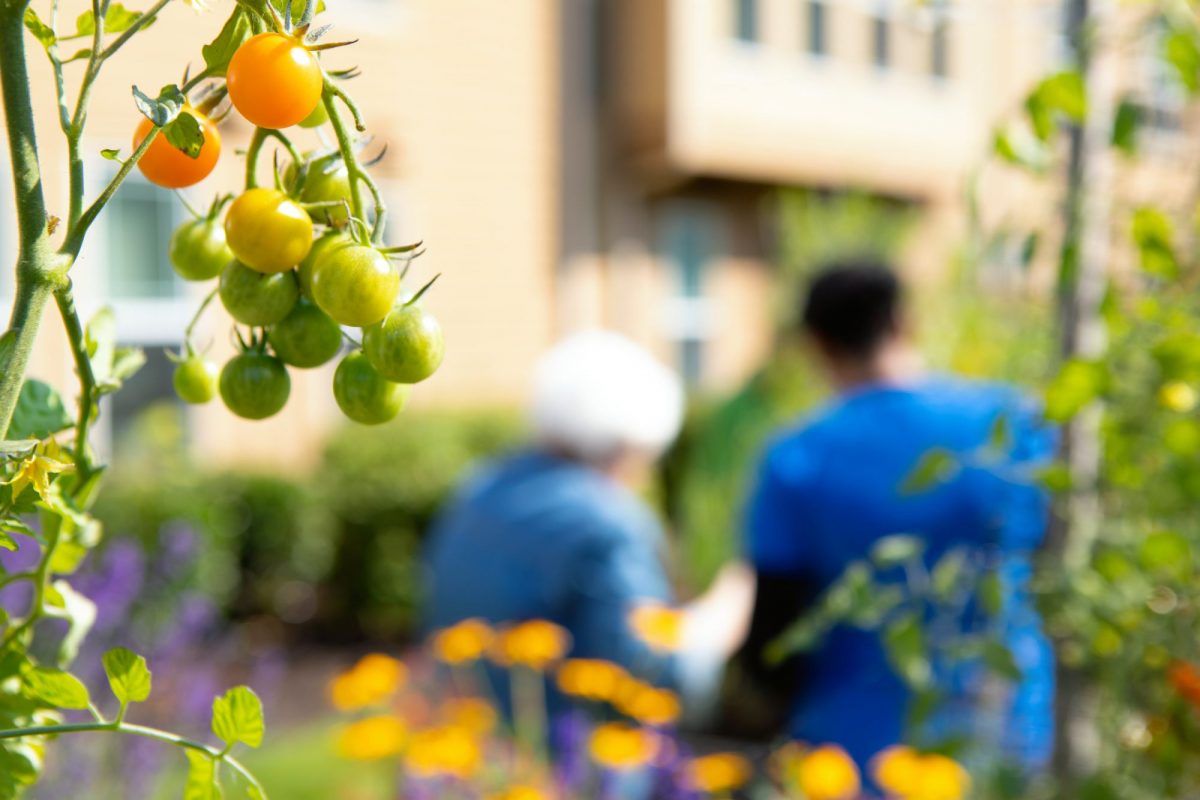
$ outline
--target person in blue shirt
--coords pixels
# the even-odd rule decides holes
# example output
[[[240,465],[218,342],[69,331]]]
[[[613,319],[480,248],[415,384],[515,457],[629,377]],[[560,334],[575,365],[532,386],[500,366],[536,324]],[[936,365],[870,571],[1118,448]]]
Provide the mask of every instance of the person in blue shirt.
[[[1003,609],[991,623],[1011,651],[1022,677],[994,700],[995,684],[982,668],[948,678],[933,665],[945,699],[938,722],[942,732],[966,733],[987,739],[995,754],[1034,769],[1047,763],[1053,738],[1053,657],[1029,595],[1030,559],[1043,537],[1048,518],[1048,499],[1032,480],[1033,467],[1053,457],[1055,434],[1040,424],[1038,410],[1011,386],[926,375],[908,333],[900,283],[887,265],[867,262],[835,265],[814,278],[803,306],[803,327],[837,396],[802,424],[777,436],[762,458],[748,506],[746,554],[758,577],[757,599],[746,652],[769,674],[758,653],[855,561],[866,559],[877,541],[893,534],[911,534],[923,539],[927,567],[956,547],[996,566],[1004,589]],[[908,740],[905,722],[911,695],[890,666],[878,633],[845,625],[835,628],[816,649],[789,665],[785,680],[790,703],[788,734],[804,742],[841,744],[861,766],[886,747]],[[902,488],[925,454],[936,449],[952,454],[959,466],[923,492]],[[992,441],[999,422],[1009,434],[1001,463],[981,463],[975,456]]]
[[[610,660],[649,681],[678,688],[714,683],[716,671],[741,636],[736,625],[726,625],[723,638],[701,633],[717,617],[749,613],[752,594],[747,575],[716,582],[713,591],[688,607],[683,658],[669,658],[651,651],[632,631],[628,618],[638,606],[672,603],[672,593],[661,559],[665,537],[656,517],[635,494],[652,473],[653,464],[678,433],[683,415],[683,389],[678,377],[633,342],[612,332],[590,331],[573,336],[552,349],[537,366],[531,412],[532,446],[483,467],[461,489],[436,520],[426,551],[427,593],[424,622],[432,631],[473,617],[498,624],[543,618],[565,627],[573,639],[571,657]]]

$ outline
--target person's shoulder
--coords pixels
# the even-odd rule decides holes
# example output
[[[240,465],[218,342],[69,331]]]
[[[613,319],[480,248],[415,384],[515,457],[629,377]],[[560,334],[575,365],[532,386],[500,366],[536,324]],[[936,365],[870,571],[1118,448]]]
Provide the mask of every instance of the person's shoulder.
[[[1037,401],[1018,386],[998,381],[974,379],[955,375],[936,375],[929,378],[921,385],[919,393],[923,400],[930,405],[953,408],[985,414],[1030,410],[1037,406]]]
[[[801,483],[815,475],[817,456],[828,433],[838,427],[838,406],[830,404],[820,407],[803,418],[787,426],[775,434],[766,444],[761,461],[763,470],[782,482],[792,484]]]

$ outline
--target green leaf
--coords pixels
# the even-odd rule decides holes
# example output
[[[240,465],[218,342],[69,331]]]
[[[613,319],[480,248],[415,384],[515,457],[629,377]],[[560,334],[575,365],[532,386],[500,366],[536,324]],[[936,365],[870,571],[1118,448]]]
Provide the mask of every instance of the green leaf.
[[[935,595],[942,601],[947,601],[952,598],[962,584],[964,578],[968,572],[968,561],[966,553],[960,548],[947,553],[937,562],[932,571],[931,578],[931,587]]]
[[[1023,674],[1016,662],[1009,648],[999,641],[990,640],[983,644],[982,658],[984,663],[990,671],[1007,680],[1015,682],[1020,680]]]
[[[1136,155],[1138,136],[1142,115],[1140,107],[1133,101],[1125,98],[1119,105],[1114,119],[1111,144],[1125,155],[1131,157]]]
[[[231,689],[224,695],[215,699],[213,705],[212,728],[214,734],[228,744],[241,742],[255,748],[261,744],[264,732],[263,712],[260,699],[249,687],[239,686]]]
[[[57,38],[51,28],[40,20],[36,12],[31,8],[27,8],[24,15],[24,25],[44,47],[48,48],[56,42]]]
[[[166,137],[168,142],[189,157],[194,159],[198,157],[202,149],[205,139],[203,131],[197,119],[191,113],[184,113],[179,115],[163,129],[163,133]]]
[[[1045,78],[1034,91],[1048,110],[1061,114],[1074,123],[1081,124],[1086,121],[1088,107],[1086,85],[1083,77],[1079,72],[1071,70],[1058,73]]]
[[[29,668],[22,676],[25,689],[28,694],[57,708],[70,709],[86,709],[90,702],[87,689],[79,679],[65,671],[48,667],[39,666]]]
[[[925,492],[953,478],[958,472],[961,466],[957,457],[949,451],[941,448],[934,448],[924,454],[902,483],[900,490],[901,495],[911,495]]]
[[[993,141],[993,151],[997,157],[1008,163],[1028,170],[1035,173],[1041,173],[1048,167],[1050,160],[1048,150],[1039,140],[1026,134],[1018,138],[1018,134],[1012,131],[998,130]]]
[[[932,673],[930,664],[926,654],[923,624],[919,615],[913,611],[896,619],[885,628],[883,639],[889,661],[896,672],[911,688],[924,688],[929,685]]]
[[[111,2],[104,15],[104,27],[106,33],[120,33],[127,30],[142,16],[141,12],[136,12],[128,9],[119,3]],[[84,36],[93,34],[95,30],[95,19],[93,13],[89,10],[80,15],[77,19],[77,33]],[[151,20],[143,29],[155,21]]]
[[[922,540],[914,536],[905,534],[897,534],[884,537],[878,540],[871,549],[870,554],[871,560],[880,570],[902,565],[919,557],[923,554],[925,546]]]
[[[1136,210],[1133,216],[1131,226],[1131,235],[1139,251],[1142,269],[1148,273],[1167,278],[1177,277],[1179,272],[1178,263],[1174,253],[1173,242],[1174,235],[1172,221],[1161,211],[1152,207],[1143,207]]]
[[[1190,30],[1176,30],[1164,38],[1162,55],[1165,60],[1174,70],[1180,82],[1191,95],[1200,90],[1200,44],[1194,31]]]
[[[253,34],[248,13],[245,9],[239,6],[232,13],[216,38],[208,44],[203,46],[201,50],[208,72],[215,77],[223,76],[234,53]]]
[[[12,440],[0,441],[0,462],[12,460],[23,460],[31,454],[39,442],[37,439],[21,439],[19,440]]]
[[[1068,421],[1107,391],[1109,375],[1106,368],[1102,363],[1078,359],[1074,359],[1065,363],[1046,390],[1044,416],[1049,422],[1060,423]]]
[[[808,651],[817,646],[831,628],[831,622],[821,614],[814,613],[805,615],[790,626],[764,649],[763,658],[766,664],[777,666],[794,654]]]
[[[1035,481],[1046,490],[1058,494],[1069,492],[1073,485],[1072,475],[1069,467],[1062,463],[1054,463],[1038,469],[1034,477]]]
[[[120,161],[120,149],[107,148],[100,151],[101,156],[107,160],[114,161]]]
[[[13,552],[19,550],[18,545],[15,539],[5,531],[0,530],[0,549],[4,549]]]
[[[53,434],[66,429],[72,425],[72,418],[58,392],[48,384],[34,379],[28,379],[23,384],[9,429],[8,436],[13,439],[44,439]]]
[[[222,793],[217,776],[217,765],[213,758],[206,754],[198,751],[189,749],[185,751],[189,766],[184,792],[184,800],[220,800]]]
[[[1142,542],[1138,551],[1138,558],[1142,567],[1150,572],[1183,580],[1190,575],[1192,564],[1191,545],[1186,537],[1176,531],[1158,531],[1147,536]]]
[[[109,683],[115,697],[123,704],[134,702],[143,702],[150,696],[152,685],[152,676],[145,658],[125,648],[115,648],[104,654],[102,661]]]
[[[96,313],[88,323],[86,331],[86,342],[98,391],[101,395],[114,392],[145,363],[145,357],[140,348],[116,347],[116,320],[111,308],[105,307]],[[181,115],[181,119],[189,115]]]
[[[136,85],[132,88],[135,104],[140,112],[153,123],[160,127],[164,127],[177,118],[186,102],[186,99],[178,87],[173,84],[163,87],[157,98],[151,98],[140,90]]]
[[[54,581],[47,593],[47,603],[59,611],[58,616],[68,621],[68,629],[59,646],[59,662],[65,664],[70,664],[77,656],[79,648],[95,621],[96,615],[96,606],[92,601],[77,591],[64,580]]]

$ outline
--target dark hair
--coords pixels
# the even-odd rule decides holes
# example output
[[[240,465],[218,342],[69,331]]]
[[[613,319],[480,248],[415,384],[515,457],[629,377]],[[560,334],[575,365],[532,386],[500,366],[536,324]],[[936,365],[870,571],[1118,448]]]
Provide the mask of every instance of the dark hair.
[[[889,265],[868,259],[833,263],[822,269],[810,284],[803,306],[803,326],[825,346],[839,355],[863,358],[871,356],[897,324],[902,292],[901,284]]]

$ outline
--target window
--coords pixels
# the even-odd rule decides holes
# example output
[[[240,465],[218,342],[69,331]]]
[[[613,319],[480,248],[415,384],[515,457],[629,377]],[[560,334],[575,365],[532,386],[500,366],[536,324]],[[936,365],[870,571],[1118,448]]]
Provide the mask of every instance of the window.
[[[736,38],[740,41],[753,44],[758,38],[758,5],[757,0],[734,0],[735,8],[734,30]]]
[[[890,20],[881,12],[872,17],[872,61],[877,68],[884,69],[889,67],[891,55],[890,51],[891,45],[891,29]]]
[[[933,76],[942,80],[949,76],[949,34],[947,21],[939,16],[935,21],[931,33],[931,49],[930,56],[931,60],[930,69]]]
[[[827,33],[827,27],[828,9],[825,0],[808,0],[807,29],[806,35],[807,49],[808,53],[815,56],[823,56],[828,54]]]
[[[675,292],[669,303],[669,333],[676,345],[679,371],[688,385],[697,385],[704,379],[707,344],[713,333],[711,305],[706,293],[706,275],[714,250],[714,219],[711,209],[685,201],[672,207],[663,219],[665,224],[661,241],[664,254],[674,274]]]
[[[160,346],[145,346],[146,364],[125,383],[120,391],[105,398],[106,405],[101,416],[101,427],[107,422],[108,450],[118,455],[127,454],[149,444],[176,444],[183,435],[183,408],[174,391],[172,380],[175,366],[167,357],[165,349]]]
[[[107,258],[110,294],[115,298],[138,299],[171,298],[180,293],[181,283],[170,266],[167,256],[171,233],[182,217],[178,202],[171,194],[140,180],[130,179],[123,184],[106,209]]]

